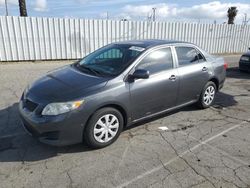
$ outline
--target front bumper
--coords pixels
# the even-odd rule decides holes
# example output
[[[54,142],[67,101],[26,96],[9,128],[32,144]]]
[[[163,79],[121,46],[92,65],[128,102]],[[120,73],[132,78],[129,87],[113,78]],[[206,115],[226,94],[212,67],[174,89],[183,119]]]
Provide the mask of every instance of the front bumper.
[[[23,125],[27,132],[34,137],[38,138],[38,140],[46,144],[57,146],[61,146],[70,145],[82,142],[83,130],[87,120],[84,116],[81,115],[80,111],[74,111],[56,116],[45,116],[39,115],[34,112],[32,112],[25,108],[22,99],[19,104],[19,111]]]
[[[243,71],[250,71],[250,62],[242,61],[240,61],[239,64],[239,69]]]
[[[221,90],[223,87],[225,82],[225,78],[223,81],[219,83],[218,90]]]

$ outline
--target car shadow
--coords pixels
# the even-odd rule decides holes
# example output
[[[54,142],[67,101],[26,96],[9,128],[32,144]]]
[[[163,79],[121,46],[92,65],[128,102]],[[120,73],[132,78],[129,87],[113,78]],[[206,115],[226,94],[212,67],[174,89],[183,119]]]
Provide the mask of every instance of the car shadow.
[[[51,158],[57,156],[61,154],[70,153],[78,153],[83,152],[94,151],[83,144],[78,144],[69,146],[61,147],[55,147],[40,143],[38,140],[32,137],[25,132],[22,126],[18,113],[18,103],[16,103],[11,106],[0,110],[0,162],[11,162],[15,161],[24,162],[29,162],[43,160]],[[219,92],[217,95],[215,102],[213,106],[216,108],[220,108],[232,106],[236,105],[238,101],[235,101],[233,96],[225,93]],[[126,129],[127,130],[161,118],[163,118],[175,113],[182,111],[190,111],[201,110],[195,105],[191,105],[186,107],[166,113],[157,116],[134,124]]]
[[[193,104],[179,109],[164,113],[151,118],[147,119],[144,120],[134,124],[126,128],[126,130],[128,130],[139,126],[161,118],[163,118],[176,113],[183,111],[196,111],[203,110],[195,104]],[[218,92],[216,96],[215,101],[212,107],[213,107],[217,109],[221,109],[226,108],[228,107],[237,105],[238,102],[234,99],[234,96],[222,92]]]
[[[50,146],[45,144],[40,143],[39,141],[26,133],[22,127],[18,112],[18,103],[16,103],[11,106],[0,110],[0,162],[9,162],[18,161],[23,162],[44,160],[58,155],[64,153],[73,153],[86,152],[92,150],[83,144],[78,144],[69,146],[61,147]]]
[[[229,107],[237,105],[238,102],[233,98],[236,97],[223,92],[218,92],[216,96],[215,101],[213,105],[214,108],[218,108],[220,109]]]
[[[230,67],[232,68],[228,68],[227,71],[226,77],[229,78],[244,79],[250,79],[250,72],[244,72],[240,71],[238,67]]]

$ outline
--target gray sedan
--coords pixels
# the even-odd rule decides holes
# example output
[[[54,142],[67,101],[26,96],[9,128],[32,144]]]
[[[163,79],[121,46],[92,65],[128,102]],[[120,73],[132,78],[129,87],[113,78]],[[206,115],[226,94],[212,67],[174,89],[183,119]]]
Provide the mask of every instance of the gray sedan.
[[[111,144],[117,139],[123,129],[139,121],[179,108],[195,103],[202,108],[207,108],[213,104],[215,97],[217,91],[222,88],[224,83],[227,65],[224,61],[223,58],[212,56],[193,44],[176,41],[154,40],[143,40],[139,41],[129,41],[110,44],[99,49],[88,55],[81,60],[71,65],[65,66],[57,70],[50,72],[27,87],[22,95],[19,106],[22,121],[26,130],[42,142],[52,145],[66,145],[78,143],[83,141],[93,148],[100,148]]]

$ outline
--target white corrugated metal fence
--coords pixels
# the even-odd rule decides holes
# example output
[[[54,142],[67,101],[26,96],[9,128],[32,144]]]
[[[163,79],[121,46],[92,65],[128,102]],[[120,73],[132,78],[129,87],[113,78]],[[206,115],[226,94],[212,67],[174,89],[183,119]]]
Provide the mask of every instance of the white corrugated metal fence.
[[[104,20],[71,19],[63,18],[15,17],[9,16],[0,16],[0,61],[41,60],[77,59],[82,57],[96,49],[112,42],[137,39],[165,39],[186,41],[194,43],[211,53],[238,53],[246,51],[250,44],[250,25],[205,24],[191,23],[165,22],[128,21]]]

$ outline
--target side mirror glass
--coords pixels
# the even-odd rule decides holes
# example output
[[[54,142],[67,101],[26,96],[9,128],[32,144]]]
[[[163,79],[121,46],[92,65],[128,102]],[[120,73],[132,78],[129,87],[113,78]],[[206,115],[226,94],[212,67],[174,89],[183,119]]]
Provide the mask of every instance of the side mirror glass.
[[[145,79],[149,78],[149,71],[147,70],[141,69],[137,69],[137,71],[136,69],[132,75],[130,75],[131,78],[136,79]]]

